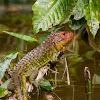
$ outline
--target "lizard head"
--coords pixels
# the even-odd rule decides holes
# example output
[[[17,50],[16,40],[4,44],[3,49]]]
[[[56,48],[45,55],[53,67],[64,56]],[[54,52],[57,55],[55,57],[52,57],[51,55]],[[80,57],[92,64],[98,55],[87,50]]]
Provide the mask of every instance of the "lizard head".
[[[69,42],[74,38],[74,34],[71,32],[57,32],[53,34],[55,35],[53,41],[56,45],[57,49],[59,50],[65,45]]]

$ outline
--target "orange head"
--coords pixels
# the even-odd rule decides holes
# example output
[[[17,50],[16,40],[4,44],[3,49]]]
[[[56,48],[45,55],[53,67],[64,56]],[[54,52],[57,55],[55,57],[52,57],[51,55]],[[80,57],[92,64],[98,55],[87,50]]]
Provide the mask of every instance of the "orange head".
[[[59,50],[65,45],[73,39],[74,35],[72,32],[57,32],[52,34],[53,41],[56,45],[57,49]]]

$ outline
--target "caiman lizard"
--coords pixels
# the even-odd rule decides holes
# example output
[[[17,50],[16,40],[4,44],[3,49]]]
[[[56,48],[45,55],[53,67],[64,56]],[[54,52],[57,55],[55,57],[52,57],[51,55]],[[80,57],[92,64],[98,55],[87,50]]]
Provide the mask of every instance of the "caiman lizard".
[[[73,39],[74,35],[72,32],[56,32],[54,33],[53,33],[44,40],[43,43],[34,49],[30,52],[18,62],[14,68],[11,78],[11,82],[9,84],[7,88],[9,89],[7,90],[15,90],[15,91],[17,95],[19,100],[27,100],[26,82],[26,75],[24,74],[28,73],[27,77],[28,76],[33,79],[32,75],[34,74],[34,69],[38,69],[42,67],[46,64],[51,61],[51,62],[55,60],[57,60],[58,55],[58,51],[59,52],[62,50],[63,46],[64,46]]]

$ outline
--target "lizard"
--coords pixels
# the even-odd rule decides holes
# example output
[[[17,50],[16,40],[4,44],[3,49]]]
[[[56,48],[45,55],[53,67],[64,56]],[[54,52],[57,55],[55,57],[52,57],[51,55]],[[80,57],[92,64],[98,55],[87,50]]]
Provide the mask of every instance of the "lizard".
[[[67,32],[57,31],[59,32],[51,33],[39,46],[32,50],[17,63],[14,68],[11,76],[11,80],[9,84],[8,85],[7,89],[11,91],[14,90],[15,90],[16,93],[19,100],[28,100],[27,96],[26,83],[26,77],[30,77],[31,81],[34,76],[34,74],[37,74],[37,70],[45,65],[49,62],[51,61],[51,62],[55,60],[57,60],[58,55],[61,50],[62,50],[63,46],[64,46],[73,39],[74,35],[72,32]],[[25,74],[28,73],[28,75]]]

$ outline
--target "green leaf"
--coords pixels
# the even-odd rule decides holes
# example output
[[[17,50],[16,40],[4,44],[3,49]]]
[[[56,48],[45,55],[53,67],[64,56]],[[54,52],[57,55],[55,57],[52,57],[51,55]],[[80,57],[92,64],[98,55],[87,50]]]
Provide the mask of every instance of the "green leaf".
[[[87,23],[89,27],[91,34],[92,32],[92,34],[94,38],[99,28],[99,22],[100,24],[99,19],[100,15],[98,18],[98,13],[99,13],[96,9],[96,8],[92,0],[89,0],[89,3],[87,4],[85,4],[84,8],[85,18],[87,21]]]
[[[62,24],[68,22],[71,15],[73,11],[75,6],[76,6],[78,0],[37,0],[33,6],[32,9],[34,12],[33,20],[33,24],[34,34],[38,33],[41,28],[43,30],[41,31],[46,31],[47,29],[52,27],[53,26],[57,25],[61,23]]]
[[[73,12],[74,18],[76,20],[78,20],[82,18],[83,16],[84,18],[84,4],[83,0],[78,0],[78,2]]]
[[[69,27],[73,30],[76,30],[79,29],[83,24],[84,26],[85,20],[84,18],[79,19],[81,20],[76,20],[72,18],[71,19],[69,23]]]
[[[49,81],[43,78],[42,79],[40,83],[41,87],[47,90],[55,91],[54,90],[54,89],[51,85]]]
[[[11,92],[4,88],[1,88],[0,86],[0,98],[2,98],[11,93]]]
[[[99,23],[100,21],[100,0],[93,0],[93,3],[96,10],[96,13],[98,17]]]
[[[48,81],[55,82],[55,80],[56,79],[48,79]],[[60,79],[62,80],[56,80],[58,82],[62,82],[64,80]]]
[[[47,38],[50,34],[55,32],[62,28],[63,28],[63,26],[58,28],[57,28],[50,32],[49,32],[41,38],[38,42],[39,44],[43,42],[45,38]]]
[[[9,83],[11,80],[12,79],[8,79],[7,81],[3,83],[0,87],[3,88],[7,89],[7,87]]]
[[[43,42],[45,39],[46,38],[53,32],[49,32],[41,38],[38,42],[39,44]]]
[[[68,57],[73,56],[80,56],[77,54],[66,54],[68,55],[64,55]]]
[[[4,32],[11,35],[24,40],[29,42],[36,41],[37,43],[38,40],[29,36],[20,34],[19,33],[15,33],[11,32],[3,31]]]
[[[6,70],[10,64],[11,60],[16,58],[18,53],[19,52],[15,52],[13,53],[12,53],[4,58],[4,59],[0,65],[0,81],[2,79]]]
[[[11,93],[11,92],[7,90],[7,87],[11,79],[8,79],[7,81],[3,83],[0,87],[0,98],[4,97],[9,94]]]

